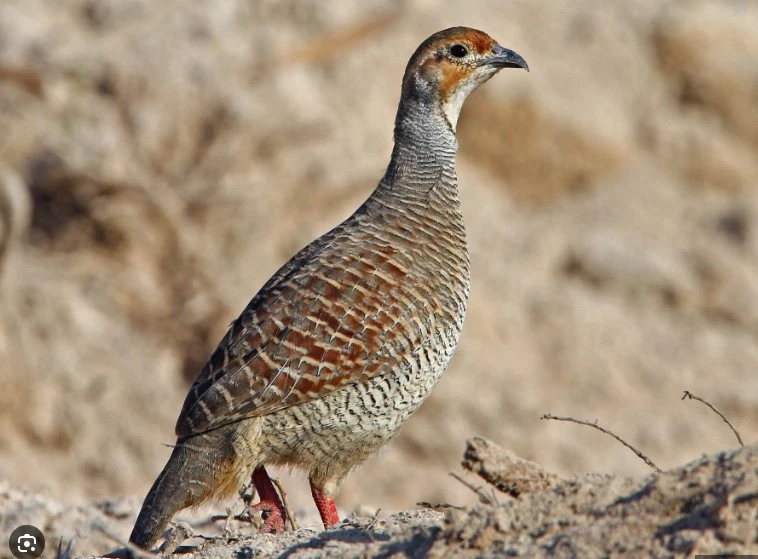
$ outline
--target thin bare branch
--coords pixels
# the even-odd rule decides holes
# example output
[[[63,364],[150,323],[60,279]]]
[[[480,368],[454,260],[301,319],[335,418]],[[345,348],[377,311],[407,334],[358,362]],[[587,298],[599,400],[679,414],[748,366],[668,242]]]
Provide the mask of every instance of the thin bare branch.
[[[485,504],[494,505],[499,504],[496,496],[494,492],[489,493],[481,486],[477,486],[470,482],[461,474],[456,471],[450,471],[449,473],[452,477],[477,494],[481,503]]]
[[[225,514],[212,515],[209,520],[212,523],[224,521],[224,524],[221,528],[222,536],[227,539],[237,537],[237,532],[232,527],[231,522],[235,521],[251,525],[260,530],[260,517],[253,513],[252,506],[246,506],[239,514],[234,515],[228,507]]]
[[[233,534],[233,530],[231,526],[231,519],[242,521],[242,514],[233,517],[232,510],[229,508],[226,509],[226,518],[223,525],[222,529],[222,533],[225,537],[229,537]],[[252,524],[252,519],[248,514],[247,522]],[[243,512],[249,510],[247,506],[243,511]]]
[[[436,510],[443,510],[448,509],[463,510],[466,508],[458,505],[454,505],[447,503],[432,503],[425,501],[420,501],[416,503],[416,505],[427,509]]]
[[[363,524],[363,519],[358,517],[352,516],[346,520],[348,526],[361,530],[371,542],[375,542],[376,539],[372,531],[375,527],[380,517],[381,512],[381,508],[378,508],[370,518],[368,524]]]
[[[288,502],[287,495],[279,479],[277,478],[272,480],[278,491],[282,500],[286,515],[289,520],[291,527],[293,531],[298,531],[298,526],[295,517],[290,507]]]
[[[208,522],[214,523],[223,520],[225,521],[225,525],[222,529],[223,531],[226,527],[226,520],[232,519],[241,522],[247,523],[251,523],[251,520],[249,516],[245,514],[247,509],[238,515],[224,514],[219,514],[210,516]]]
[[[382,509],[378,508],[375,512],[367,526],[366,526],[365,530],[370,532],[370,531],[374,529],[380,517],[380,516]]]
[[[69,540],[65,549],[63,549],[63,538],[60,538],[58,545],[56,550],[55,559],[71,559],[72,555],[72,551],[74,539]]]
[[[539,419],[571,422],[594,428],[612,437],[631,450],[651,468],[658,473],[663,471],[655,465],[647,456],[613,432],[600,426],[596,420],[592,422],[584,420],[580,420],[570,417],[553,416],[552,414],[546,413]]]
[[[688,390],[684,390],[684,394],[681,400],[688,399],[693,399],[699,401],[704,404],[720,417],[729,427],[737,438],[737,440],[741,447],[745,446],[740,434],[737,429],[733,426],[723,413],[722,413],[709,402],[706,400],[698,396],[693,394]]]

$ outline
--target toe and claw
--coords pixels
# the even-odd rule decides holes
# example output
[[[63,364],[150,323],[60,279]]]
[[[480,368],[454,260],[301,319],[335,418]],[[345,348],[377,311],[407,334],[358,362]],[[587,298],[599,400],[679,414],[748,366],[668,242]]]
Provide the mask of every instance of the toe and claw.
[[[287,519],[287,512],[264,466],[259,466],[253,471],[252,480],[260,500],[257,504],[251,506],[250,511],[260,511],[263,520],[263,524],[260,529],[261,533],[278,534],[283,533]],[[311,492],[323,523],[326,528],[336,525],[340,521],[336,505],[333,499],[325,495],[322,489],[311,483]]]
[[[252,511],[260,511],[263,520],[263,524],[260,529],[261,533],[279,534],[283,533],[287,517],[285,508],[271,480],[263,466],[259,466],[253,471],[252,480],[260,499],[260,502],[250,507]]]

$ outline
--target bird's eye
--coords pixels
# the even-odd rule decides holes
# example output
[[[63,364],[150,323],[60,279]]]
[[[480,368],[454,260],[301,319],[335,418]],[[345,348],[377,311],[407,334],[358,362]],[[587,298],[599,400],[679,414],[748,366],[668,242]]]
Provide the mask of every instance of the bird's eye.
[[[460,44],[454,44],[450,49],[450,53],[454,56],[458,58],[462,58],[466,56],[468,52],[467,48]]]

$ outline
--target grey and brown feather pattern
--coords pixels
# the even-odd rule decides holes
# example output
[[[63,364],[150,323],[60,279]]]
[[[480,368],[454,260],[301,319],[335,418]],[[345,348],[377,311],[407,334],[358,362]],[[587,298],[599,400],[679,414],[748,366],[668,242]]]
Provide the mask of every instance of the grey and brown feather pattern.
[[[467,260],[460,258],[448,263],[454,252],[421,257],[430,244],[447,235],[459,249],[465,246],[462,226],[457,239],[432,223],[416,231],[394,222],[412,219],[401,214],[390,219],[382,215],[372,218],[366,213],[361,213],[317,242],[319,251],[308,247],[292,260],[300,264],[292,271],[282,270],[233,324],[191,389],[177,423],[176,434],[180,437],[198,434],[241,419],[263,415],[322,396],[349,383],[363,382],[376,375],[399,367],[426,338],[432,339],[438,323],[446,323],[465,308],[462,297],[454,297],[468,278]],[[436,294],[434,283],[440,279],[439,267],[449,268],[441,273],[451,279],[455,275],[461,285],[450,293],[451,299],[445,307]]]
[[[503,67],[527,67],[520,55],[501,47],[482,31],[454,27],[431,36],[416,50],[406,70],[395,126],[395,144],[387,172],[364,204],[348,219],[300,251],[267,282],[231,326],[188,393],[176,425],[177,444],[167,464],[148,494],[129,540],[140,547],[151,548],[175,511],[232,493],[251,477],[262,501],[256,506],[266,517],[263,529],[275,533],[283,530],[285,512],[265,470],[266,464],[295,466],[308,472],[313,497],[326,527],[339,521],[333,498],[348,473],[387,442],[424,401],[448,364],[462,329],[469,292],[469,260],[455,168],[457,117],[465,97]]]

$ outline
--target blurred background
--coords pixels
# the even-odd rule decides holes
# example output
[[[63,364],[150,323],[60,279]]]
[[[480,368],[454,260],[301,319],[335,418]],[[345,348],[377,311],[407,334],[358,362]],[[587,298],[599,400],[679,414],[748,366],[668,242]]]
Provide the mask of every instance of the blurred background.
[[[470,98],[459,122],[459,178],[471,249],[473,283],[469,315],[455,360],[429,400],[389,448],[350,477],[337,504],[347,513],[359,504],[391,511],[411,507],[420,500],[471,504],[475,495],[447,475],[458,467],[466,438],[481,434],[563,476],[598,471],[624,475],[647,473],[646,465],[615,441],[580,426],[540,421],[543,412],[599,421],[634,443],[664,469],[737,443],[725,425],[699,403],[679,401],[684,389],[711,400],[740,428],[747,443],[758,435],[758,5],[740,0],[583,0],[395,1],[239,0],[194,2],[135,0],[1,0],[0,5],[0,479],[65,502],[145,493],[169,456],[174,424],[188,387],[231,321],[270,275],[298,249],[349,215],[371,192],[388,162],[401,74],[410,55],[423,38],[444,27],[467,24],[484,30],[528,60],[532,73],[506,70]],[[312,507],[305,479],[282,473],[294,505]]]

